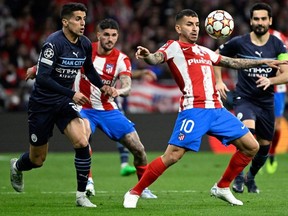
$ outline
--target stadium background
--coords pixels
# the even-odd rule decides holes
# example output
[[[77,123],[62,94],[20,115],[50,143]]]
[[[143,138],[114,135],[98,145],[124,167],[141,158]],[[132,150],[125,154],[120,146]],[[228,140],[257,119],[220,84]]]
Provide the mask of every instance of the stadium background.
[[[85,33],[93,42],[95,38],[95,27],[99,20],[109,17],[116,19],[120,25],[120,36],[117,47],[130,56],[134,69],[151,68],[157,75],[159,81],[152,83],[137,81],[133,82],[133,90],[128,99],[123,101],[124,107],[130,119],[135,122],[141,138],[148,151],[164,150],[176,117],[179,92],[165,65],[151,67],[135,59],[134,54],[137,45],[143,45],[154,51],[168,40],[177,38],[174,29],[174,16],[180,9],[191,8],[197,12],[201,21],[200,26],[201,30],[198,43],[214,50],[227,39],[221,40],[214,40],[205,33],[203,26],[205,18],[210,12],[216,9],[222,9],[227,11],[233,16],[235,23],[235,28],[232,36],[249,32],[249,9],[252,4],[260,1],[241,0],[119,0],[79,0],[88,7],[88,14]],[[36,63],[42,43],[49,34],[61,28],[59,14],[62,4],[71,1],[63,0],[0,0],[0,129],[1,139],[0,152],[22,151],[27,150],[27,116],[25,112],[28,98],[34,81],[25,82],[24,77],[27,69]],[[273,8],[273,28],[288,36],[288,0],[266,0]],[[115,144],[99,132],[99,136],[94,138],[93,147],[96,151],[116,151]],[[72,148],[64,136],[60,136],[59,132],[55,129],[55,135],[52,139],[50,149],[54,151],[68,151]],[[202,150],[211,150],[222,153],[232,151],[229,149],[215,148],[216,141],[204,136]],[[277,152],[287,152],[287,121],[284,117],[282,122],[283,132]],[[232,70],[225,70],[223,74],[224,80],[230,89],[233,89],[237,73]],[[225,105],[230,109],[231,96]]]

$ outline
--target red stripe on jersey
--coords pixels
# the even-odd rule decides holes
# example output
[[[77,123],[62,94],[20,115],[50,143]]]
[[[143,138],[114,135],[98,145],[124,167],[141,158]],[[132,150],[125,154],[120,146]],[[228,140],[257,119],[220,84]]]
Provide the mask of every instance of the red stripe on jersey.
[[[170,40],[157,51],[165,53],[165,60],[169,66],[170,70],[174,77],[176,82],[180,89],[183,94],[180,101],[180,110],[192,108],[219,108],[223,107],[220,97],[217,92],[215,88],[215,83],[216,85],[214,74],[213,64],[217,64],[220,60],[220,56],[211,50],[207,48],[194,44],[182,43],[178,41],[174,41]]]
[[[94,42],[96,43],[92,43],[92,57],[93,65],[100,76],[104,85],[108,85],[114,87],[115,87],[116,82],[120,75],[127,75],[131,77],[131,63],[127,55],[126,55],[115,48],[112,51],[109,55],[99,55],[97,52],[98,46],[98,42]],[[82,75],[81,78],[79,88],[81,92],[91,100],[92,104],[86,104],[82,107],[89,108],[93,108],[99,110],[107,110],[118,109],[117,105],[112,98],[103,94],[100,90],[90,83],[85,75]]]

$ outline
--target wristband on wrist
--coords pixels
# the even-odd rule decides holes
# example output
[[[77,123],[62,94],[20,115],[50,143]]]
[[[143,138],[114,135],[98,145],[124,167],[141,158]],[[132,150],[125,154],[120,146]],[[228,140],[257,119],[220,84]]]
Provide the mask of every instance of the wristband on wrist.
[[[35,64],[32,68],[32,72],[35,74],[36,74],[37,68]]]

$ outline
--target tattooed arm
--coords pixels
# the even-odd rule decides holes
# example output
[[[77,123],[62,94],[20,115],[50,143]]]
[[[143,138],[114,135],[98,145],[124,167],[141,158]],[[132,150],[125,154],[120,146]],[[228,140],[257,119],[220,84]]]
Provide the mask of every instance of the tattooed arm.
[[[279,69],[278,68],[277,64],[278,65],[285,63],[278,60],[264,59],[259,60],[251,59],[229,58],[231,57],[222,56],[222,57],[218,65],[217,66],[229,67],[230,68],[239,69],[248,68],[265,64],[273,68]]]
[[[129,76],[125,75],[121,75],[119,79],[121,83],[121,88],[117,89],[116,90],[119,96],[128,96],[131,90],[131,78]]]
[[[163,53],[159,52],[151,53],[150,52],[147,48],[140,46],[139,47],[138,45],[137,50],[135,55],[137,59],[142,59],[148,64],[152,65],[156,65],[164,62],[164,57]]]

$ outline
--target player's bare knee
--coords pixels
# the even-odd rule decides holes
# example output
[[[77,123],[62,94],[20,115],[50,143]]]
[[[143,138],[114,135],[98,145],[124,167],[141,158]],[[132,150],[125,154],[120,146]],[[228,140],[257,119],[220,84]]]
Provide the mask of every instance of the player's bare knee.
[[[73,140],[73,147],[76,148],[83,148],[87,146],[88,145],[88,141],[86,137],[85,136],[81,136],[83,137],[79,137],[78,139]]]
[[[260,146],[259,145],[257,141],[255,144],[254,142],[254,144],[250,146],[250,152],[253,156],[256,155],[257,151],[258,152]]]
[[[247,145],[243,145],[243,147],[242,152],[246,154],[247,156],[254,157],[257,153],[259,149],[259,145],[257,141],[253,142],[252,142]]]

